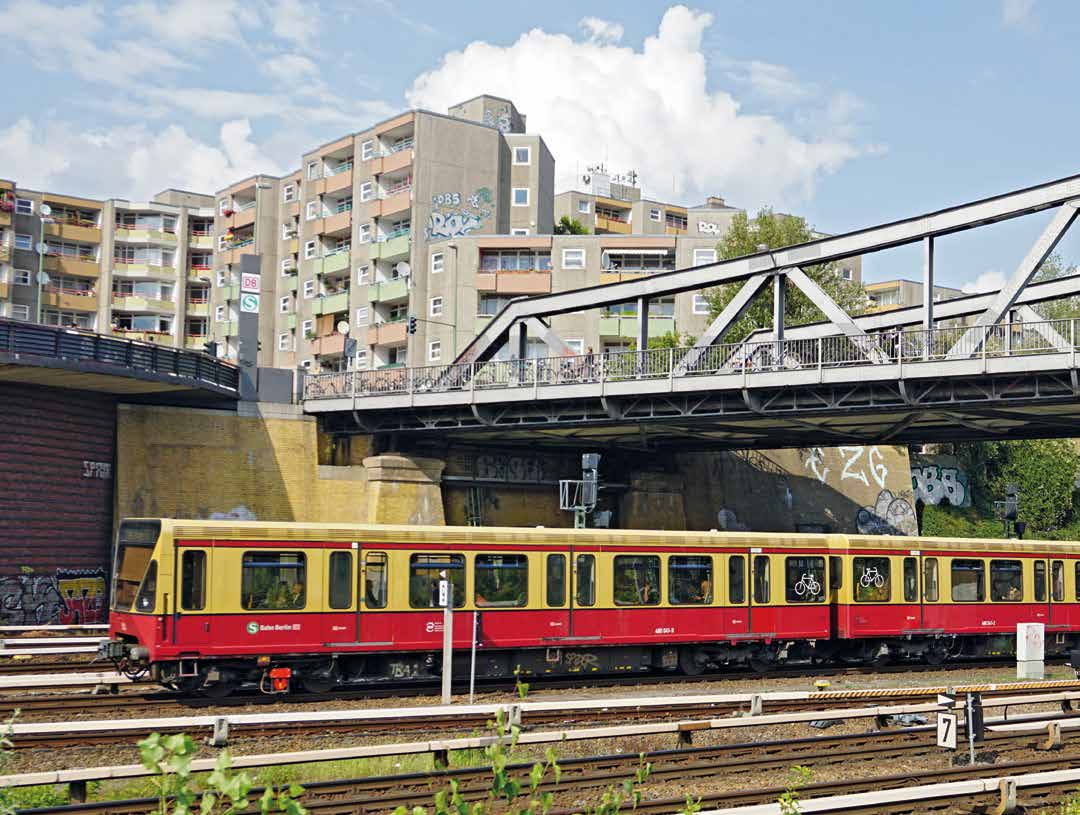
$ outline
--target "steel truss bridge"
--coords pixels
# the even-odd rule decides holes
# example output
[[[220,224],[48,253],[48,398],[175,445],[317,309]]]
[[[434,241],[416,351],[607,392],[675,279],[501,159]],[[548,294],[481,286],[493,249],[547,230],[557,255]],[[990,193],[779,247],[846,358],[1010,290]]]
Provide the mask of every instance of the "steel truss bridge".
[[[446,441],[721,448],[804,446],[858,442],[902,442],[1080,435],[1077,320],[1044,321],[1032,306],[1080,294],[1080,274],[1032,284],[1032,278],[1080,213],[1080,175],[840,236],[635,280],[511,301],[453,364],[305,376],[304,407],[308,413],[325,414],[328,428],[340,432],[392,434]],[[647,349],[649,300],[739,282],[740,290],[692,347],[574,356],[549,324],[553,316],[637,301],[638,349]],[[1049,223],[1001,290],[940,302],[933,301],[935,238],[1053,209]],[[801,268],[915,243],[923,245],[923,305],[862,316],[847,315]],[[724,343],[724,336],[760,293],[771,287],[775,329],[759,332],[740,343]],[[785,290],[789,283],[805,293],[827,318],[827,322],[788,328],[783,323]],[[525,359],[528,331],[545,339],[550,357]]]

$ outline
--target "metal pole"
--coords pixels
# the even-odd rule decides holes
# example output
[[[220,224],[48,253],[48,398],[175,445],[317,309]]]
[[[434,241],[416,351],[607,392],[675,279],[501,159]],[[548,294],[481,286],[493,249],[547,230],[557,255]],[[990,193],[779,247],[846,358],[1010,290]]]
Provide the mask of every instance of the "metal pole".
[[[969,766],[973,766],[975,762],[975,729],[973,725],[974,713],[973,695],[970,692],[967,696],[966,713],[966,725],[969,748]]]
[[[453,604],[453,586],[444,571],[442,577],[446,584],[446,601],[444,605],[443,629],[442,704],[447,705],[451,704],[452,698],[451,693],[453,646],[452,612]]]
[[[472,624],[472,637],[470,669],[469,703],[472,704],[474,700],[474,696],[476,672],[477,635],[479,619],[479,612],[474,609]]]
[[[934,240],[932,236],[928,236],[923,240],[924,254],[923,285],[923,329],[929,339],[934,326]],[[929,345],[925,344],[923,351],[924,360],[929,358]]]
[[[43,272],[43,259],[45,254],[42,250],[44,241],[44,222],[39,216],[39,241],[36,247],[38,251],[38,269],[36,279],[36,323],[41,324],[42,320]]]

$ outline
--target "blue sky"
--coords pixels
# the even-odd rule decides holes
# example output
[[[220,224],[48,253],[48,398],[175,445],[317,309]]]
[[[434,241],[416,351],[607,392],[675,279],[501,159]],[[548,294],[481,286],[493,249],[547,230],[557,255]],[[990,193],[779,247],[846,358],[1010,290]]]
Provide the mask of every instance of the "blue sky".
[[[615,171],[638,170],[646,194],[692,204],[715,192],[737,206],[795,211],[826,232],[845,231],[1080,172],[1080,107],[1074,103],[1075,44],[1080,38],[1080,5],[1066,0],[988,0],[888,3],[723,0],[678,7],[670,3],[436,3],[383,0],[109,0],[0,0],[0,26],[7,120],[0,123],[0,175],[28,186],[95,196],[145,197],[168,185],[211,191],[254,171],[283,172],[297,166],[300,152],[414,104],[436,110],[485,90],[511,97],[555,152],[561,189],[588,163],[604,160]],[[1046,215],[940,242],[939,281],[984,287],[1011,272],[1047,219]],[[867,278],[919,275],[918,252],[899,250],[866,259]],[[1071,234],[1060,248],[1067,261],[1080,259],[1080,238]]]

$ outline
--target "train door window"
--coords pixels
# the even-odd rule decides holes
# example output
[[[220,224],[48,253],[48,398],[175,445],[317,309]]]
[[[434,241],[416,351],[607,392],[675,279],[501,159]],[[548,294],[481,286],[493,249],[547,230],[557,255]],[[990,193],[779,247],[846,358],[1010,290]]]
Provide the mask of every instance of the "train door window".
[[[830,582],[830,590],[838,590],[842,587],[843,581],[843,559],[838,556],[829,556]]]
[[[526,605],[527,599],[528,571],[528,557],[523,554],[486,554],[476,556],[474,564],[474,590],[475,604],[479,607],[520,607]]]
[[[923,562],[923,597],[925,602],[937,602],[939,598],[939,586],[938,579],[939,571],[937,558],[925,558]]]
[[[365,555],[365,573],[364,604],[368,609],[381,609],[387,606],[387,578],[388,566],[386,552],[370,552]]]
[[[1023,568],[1020,560],[990,560],[990,597],[992,602],[1020,602],[1023,598]]]
[[[562,607],[566,601],[566,556],[562,554],[548,554],[546,561],[546,602],[549,607]]]
[[[305,608],[306,600],[306,556],[299,552],[257,552],[245,552],[242,559],[241,586],[242,604],[245,609],[280,610]]]
[[[462,607],[465,601],[465,569],[464,556],[458,554],[446,555],[424,554],[413,554],[410,558],[410,607],[415,608],[439,608],[439,589],[440,573],[445,571],[452,585],[454,607]]]
[[[668,596],[669,603],[676,605],[703,605],[712,603],[713,567],[712,556],[671,556],[668,561],[668,575],[669,579]]]
[[[906,557],[903,563],[903,590],[905,603],[914,603],[918,602],[918,572],[917,559],[913,557]]]
[[[575,604],[582,607],[592,607],[595,603],[595,555],[578,555],[576,559],[576,583]]]
[[[181,559],[181,607],[185,610],[204,610],[206,605],[206,552],[199,550],[185,550]]]
[[[985,565],[982,560],[970,559],[954,559],[951,566],[952,598],[953,602],[983,602],[985,598]]]
[[[853,562],[853,576],[854,598],[856,602],[863,603],[886,602],[891,599],[891,571],[890,562],[887,557],[854,557]]]
[[[1046,561],[1042,560],[1034,561],[1034,586],[1035,602],[1042,603],[1047,602],[1047,570]]]
[[[755,603],[764,604],[769,602],[770,598],[770,570],[769,557],[765,555],[759,555],[754,557],[753,594]]]
[[[337,551],[330,554],[329,567],[328,603],[330,609],[349,609],[352,604],[352,552]]]
[[[1080,560],[1075,562],[1074,571],[1074,596],[1076,601],[1080,602]]]
[[[614,581],[613,594],[616,605],[657,605],[660,601],[660,558],[656,556],[639,556],[621,555],[614,558],[613,577]]]
[[[1065,574],[1063,561],[1059,560],[1052,561],[1051,578],[1051,597],[1053,602],[1063,602],[1065,594]]]
[[[137,611],[147,613],[155,611],[156,601],[157,559],[151,560],[141,584],[136,598],[135,607]]]
[[[741,555],[732,555],[728,561],[728,595],[729,603],[733,605],[742,605],[745,601],[745,558]]]
[[[825,602],[825,557],[809,556],[788,556],[785,563],[785,578],[786,600],[790,603],[802,603]]]

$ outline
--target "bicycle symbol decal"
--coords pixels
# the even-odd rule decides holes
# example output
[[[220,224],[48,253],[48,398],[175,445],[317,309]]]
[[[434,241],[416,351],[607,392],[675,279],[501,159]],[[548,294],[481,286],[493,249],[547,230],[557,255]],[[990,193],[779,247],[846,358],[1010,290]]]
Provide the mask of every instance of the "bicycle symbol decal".
[[[861,575],[859,583],[862,588],[869,588],[872,586],[879,588],[883,587],[885,583],[885,578],[880,573],[877,567],[866,567]]]
[[[800,579],[795,585],[794,589],[797,596],[802,597],[813,597],[818,595],[821,590],[821,585],[816,579],[813,574],[807,573],[803,573]]]

